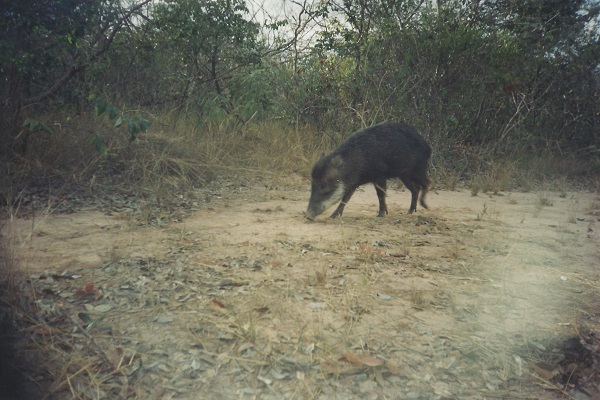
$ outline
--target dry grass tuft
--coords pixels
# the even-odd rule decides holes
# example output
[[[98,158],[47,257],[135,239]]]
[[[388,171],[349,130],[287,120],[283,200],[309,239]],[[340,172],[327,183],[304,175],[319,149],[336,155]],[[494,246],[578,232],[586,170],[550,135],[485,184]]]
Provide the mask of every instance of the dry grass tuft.
[[[448,257],[454,260],[459,260],[464,257],[463,256],[464,251],[464,247],[463,243],[459,240],[454,240],[447,248],[448,253]]]
[[[572,196],[569,200],[567,214],[567,222],[572,224],[576,224],[577,222],[577,216],[580,211],[579,206],[579,200],[576,196]]]
[[[476,197],[479,192],[485,193],[490,192],[497,194],[501,191],[509,190],[512,186],[512,181],[516,167],[515,163],[510,161],[503,161],[501,162],[493,162],[486,167],[482,172],[472,178],[470,186],[471,186],[471,195]]]
[[[487,215],[488,215],[488,210],[487,205],[484,201],[483,207],[481,211],[477,213],[476,218],[476,220],[480,221],[481,220]]]
[[[30,293],[28,289],[20,275],[17,253],[17,247],[13,245],[4,236],[0,235],[0,335],[3,339],[0,343],[0,397],[17,400],[24,399],[41,398],[49,384],[48,379],[44,376],[46,372],[43,355],[38,347],[31,343],[30,336],[30,330],[37,325],[35,311],[30,309],[27,297]]]
[[[1,313],[5,316],[12,315],[10,325],[5,318],[1,327],[4,342],[0,346],[0,377],[1,397],[5,395],[12,399],[49,398],[73,398],[84,399],[107,398],[133,398],[135,374],[141,367],[140,356],[115,345],[109,335],[93,336],[90,332],[100,319],[95,320],[86,313],[79,313],[77,318],[65,312],[63,302],[42,300],[30,278],[21,275],[18,261],[20,252],[27,249],[27,244],[38,231],[38,222],[48,216],[52,209],[43,210],[37,217],[31,216],[32,226],[29,236],[19,238],[13,232],[12,225],[18,210],[8,207],[7,227],[1,227],[7,238],[0,242],[0,287]],[[84,295],[96,293],[96,289],[87,286],[81,290]],[[55,275],[49,273],[45,279],[51,281]],[[10,356],[4,354],[4,348],[10,348]],[[1,382],[2,377],[10,378],[10,382]],[[51,293],[58,299],[58,293]],[[13,338],[8,343],[7,338]]]
[[[410,294],[410,300],[413,306],[419,309],[425,309],[428,304],[428,300],[426,295],[424,291],[422,290],[413,290]]]
[[[534,205],[533,215],[537,218],[545,207],[549,207],[553,206],[553,203],[548,196],[548,194],[543,192],[540,192]]]
[[[331,150],[330,139],[307,128],[297,129],[274,122],[253,123],[232,128],[226,125],[198,125],[194,120],[182,118],[173,122],[168,115],[155,117],[148,132],[139,135],[137,140],[130,142],[127,133],[114,128],[104,120],[87,115],[71,119],[68,125],[55,125],[55,134],[36,134],[31,137],[27,151],[18,158],[2,161],[4,169],[9,172],[3,179],[6,184],[18,181],[28,182],[43,178],[60,178],[91,189],[103,179],[118,176],[118,182],[128,187],[132,185],[148,192],[153,191],[168,192],[173,189],[180,190],[212,180],[224,173],[240,175],[263,175],[275,177],[290,173],[308,176],[310,168],[319,155]],[[103,142],[103,153],[98,152],[92,141],[93,137]]]
[[[439,186],[446,188],[447,190],[454,191],[456,190],[460,182],[460,173],[441,167],[436,168],[436,174],[432,176],[432,182],[430,185],[430,190],[435,190],[436,187]]]

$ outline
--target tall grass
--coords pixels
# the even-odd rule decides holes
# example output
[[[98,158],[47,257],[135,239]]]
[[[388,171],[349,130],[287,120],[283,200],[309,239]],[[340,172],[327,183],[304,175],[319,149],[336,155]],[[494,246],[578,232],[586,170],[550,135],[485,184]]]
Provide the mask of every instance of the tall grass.
[[[309,126],[299,126],[276,121],[252,121],[241,124],[232,115],[218,124],[204,124],[189,116],[174,117],[168,113],[153,115],[151,129],[130,143],[127,132],[113,127],[112,122],[87,114],[69,118],[53,115],[43,118],[46,125],[52,127],[55,133],[38,132],[31,135],[27,151],[15,157],[0,157],[1,168],[9,173],[0,176],[0,198],[4,203],[14,201],[25,186],[63,187],[67,190],[82,190],[92,195],[103,189],[110,192],[117,188],[134,192],[144,198],[160,201],[166,197],[195,189],[211,181],[228,176],[245,181],[258,177],[280,182],[306,182],[313,164],[320,155],[331,151],[349,132],[319,132]],[[460,185],[470,185],[473,193],[516,189],[531,190],[540,182],[552,180],[559,176],[582,173],[586,169],[577,159],[542,153],[535,155],[515,155],[494,158],[483,149],[460,146],[451,151],[435,147],[430,176],[435,185],[453,190]],[[104,152],[99,152],[94,143],[99,138],[105,146]],[[65,124],[54,123],[54,119],[70,121]]]
[[[180,178],[188,177],[201,179],[190,179],[190,182],[211,180],[225,174],[234,175],[244,178],[259,176],[279,180],[292,176],[308,177],[312,165],[320,154],[331,150],[328,139],[308,128],[299,129],[274,122],[264,122],[248,124],[231,128],[225,125],[199,126],[190,121],[179,121],[174,129],[151,133],[145,140],[148,143],[162,143],[159,153],[165,156],[161,162],[172,164],[170,170],[174,170],[176,165],[180,168],[176,176]],[[142,156],[143,160],[153,160],[152,153],[159,149],[153,149]],[[152,165],[157,165],[158,159]]]
[[[234,126],[227,124],[201,125],[189,118],[181,118],[171,122],[168,115],[154,117],[151,129],[130,143],[127,132],[114,128],[110,123],[89,115],[73,118],[68,125],[51,124],[52,117],[47,118],[47,124],[54,127],[54,134],[41,132],[31,136],[26,153],[11,158],[2,157],[2,168],[9,173],[1,177],[0,199],[11,202],[25,186],[72,186],[94,194],[106,184],[108,189],[121,188],[149,197],[160,198],[193,189],[225,176],[233,176],[246,180],[258,176],[281,181],[293,176],[308,178],[311,166],[319,155],[330,151],[332,146],[330,138],[306,127],[298,128],[275,122],[260,122]],[[106,147],[104,153],[98,152],[94,144],[94,138],[99,138]]]
[[[41,370],[36,351],[29,345],[29,338],[24,327],[30,325],[35,319],[30,316],[31,311],[24,300],[26,289],[21,283],[20,273],[16,251],[16,246],[7,239],[4,235],[0,235],[0,371],[0,398],[13,399],[17,400],[21,399],[42,398],[41,390],[44,384],[33,376],[39,377]],[[0,231],[4,228],[1,224]]]

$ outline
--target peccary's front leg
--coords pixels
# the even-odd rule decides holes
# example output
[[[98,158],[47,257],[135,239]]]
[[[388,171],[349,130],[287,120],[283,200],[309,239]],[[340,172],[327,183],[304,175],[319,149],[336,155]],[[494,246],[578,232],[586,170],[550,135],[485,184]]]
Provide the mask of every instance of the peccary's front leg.
[[[334,219],[335,218],[341,217],[342,214],[345,206],[352,196],[356,189],[356,187],[351,187],[346,190],[340,203],[330,218]]]

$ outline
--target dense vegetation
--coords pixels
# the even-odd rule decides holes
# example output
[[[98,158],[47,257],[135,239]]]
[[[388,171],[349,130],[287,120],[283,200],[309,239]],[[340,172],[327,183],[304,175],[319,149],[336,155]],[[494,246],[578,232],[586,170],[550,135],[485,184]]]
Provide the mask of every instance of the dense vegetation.
[[[242,0],[141,0],[126,2],[119,0],[47,0],[35,1],[5,0],[0,17],[0,132],[3,145],[1,157],[11,171],[22,171],[32,157],[57,171],[79,168],[90,172],[90,158],[105,166],[107,159],[132,159],[130,143],[139,142],[142,131],[168,138],[185,137],[187,144],[217,137],[220,143],[192,149],[194,154],[178,154],[178,159],[199,158],[198,169],[210,169],[218,146],[221,163],[227,155],[224,134],[245,141],[229,149],[249,146],[248,134],[257,140],[281,141],[294,133],[304,145],[289,148],[308,165],[316,153],[339,142],[342,136],[357,128],[386,120],[401,120],[416,125],[433,143],[438,170],[454,169],[455,173],[475,172],[501,158],[532,169],[531,159],[573,160],[579,168],[552,172],[597,173],[600,169],[600,80],[599,1],[593,0],[357,0],[296,2],[281,14]],[[228,155],[248,166],[248,156],[238,152]],[[172,162],[158,170],[177,169]]]

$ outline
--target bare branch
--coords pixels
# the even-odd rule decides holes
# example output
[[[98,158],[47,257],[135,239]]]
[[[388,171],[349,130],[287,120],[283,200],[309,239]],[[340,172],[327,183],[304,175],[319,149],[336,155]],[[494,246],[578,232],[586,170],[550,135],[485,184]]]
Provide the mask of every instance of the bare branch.
[[[109,36],[103,40],[97,40],[98,48],[91,54],[87,60],[83,60],[79,62],[75,62],[69,66],[65,73],[59,78],[48,88],[42,92],[34,96],[24,99],[21,104],[24,106],[40,102],[50,97],[55,93],[76,75],[82,71],[91,63],[103,55],[109,48],[125,22],[128,18],[153,0],[144,0],[141,2],[126,10],[121,10],[122,15],[113,25]],[[98,32],[100,35],[104,35],[110,28],[110,23]]]

